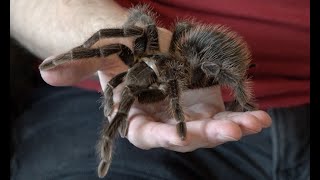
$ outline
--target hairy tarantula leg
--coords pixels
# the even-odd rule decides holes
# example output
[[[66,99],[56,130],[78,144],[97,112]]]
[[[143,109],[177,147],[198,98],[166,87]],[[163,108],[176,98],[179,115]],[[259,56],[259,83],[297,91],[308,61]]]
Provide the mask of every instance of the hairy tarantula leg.
[[[123,91],[122,93],[121,100],[119,105],[119,109],[116,115],[115,116],[114,120],[118,120],[122,122],[119,126],[118,129],[121,137],[125,137],[127,135],[128,125],[127,119],[128,113],[132,105],[135,100],[135,96],[132,89],[134,88],[130,86],[126,86]]]
[[[211,87],[217,85],[218,83],[219,82],[215,81],[215,76],[209,77],[208,79],[206,74],[203,70],[203,66],[197,66],[199,67],[195,67],[192,74],[191,83],[188,87],[188,88],[193,89],[200,88]]]
[[[146,32],[140,37],[137,38],[134,43],[134,54],[138,55],[142,55],[143,54],[147,51],[159,51],[159,44],[158,37],[158,33],[156,25],[148,25],[147,28]]]
[[[145,30],[143,34],[135,40],[134,45],[134,54],[139,55],[137,56],[144,54],[146,50],[149,51],[158,51],[159,49],[158,35],[157,26],[155,20],[156,15],[153,13],[149,5],[138,5],[133,8],[129,9],[129,13],[127,21],[124,24],[123,28],[128,28],[132,26],[140,26],[144,27]]]
[[[243,81],[236,84],[232,84],[231,86],[234,90],[234,94],[235,100],[225,108],[228,110],[235,111],[248,111],[257,110],[257,104],[254,103],[251,97],[251,95],[249,87],[244,84],[248,84],[247,83]]]
[[[248,111],[257,110],[257,105],[254,103],[253,102],[249,103],[249,102],[247,103],[243,106],[241,106],[238,100],[236,100],[229,102],[225,103],[226,110],[231,111],[240,111],[238,112]]]
[[[172,37],[169,50],[172,54],[176,49],[177,41],[188,31],[193,27],[193,26],[195,26],[190,23],[186,21],[180,21],[182,22],[178,22],[175,27]]]
[[[121,96],[121,100],[119,106],[118,111],[112,121],[120,121],[123,123],[120,123],[118,127],[119,133],[121,137],[125,137],[127,135],[128,125],[127,119],[128,113],[132,105],[135,100],[135,96],[132,90],[132,87],[130,86],[126,86],[123,90]]]
[[[251,91],[248,80],[240,80],[233,75],[229,73],[224,70],[218,65],[214,63],[203,63],[201,67],[205,74],[209,77],[214,78],[214,80],[218,82],[218,84],[222,85],[226,85],[232,88],[234,92],[234,95],[235,101],[227,105],[226,109],[232,111],[249,111],[254,110],[256,109],[256,105],[252,102]]]
[[[140,27],[136,26],[133,26],[129,27],[121,29],[101,29],[95,33],[86,41],[79,47],[88,48],[89,48],[98,41],[104,38],[124,37],[139,36],[141,36],[144,32],[144,30]]]
[[[125,121],[124,119],[120,125],[119,125],[118,129],[119,135],[123,138],[125,138],[127,136],[128,132],[129,124],[127,120],[127,118],[125,118]],[[126,114],[123,116],[127,116],[127,114]]]
[[[219,84],[226,85],[232,88],[234,93],[233,94],[235,100],[225,108],[228,110],[233,111],[239,111],[243,112],[244,111],[248,111],[257,110],[257,103],[253,102],[250,84],[248,79],[240,80],[236,81],[230,74],[221,72],[219,75],[219,80],[220,80]],[[220,76],[225,76],[223,77]],[[221,80],[223,79],[224,81]]]
[[[100,156],[101,160],[98,169],[98,174],[100,178],[104,177],[107,173],[111,163],[112,157],[112,149],[113,141],[116,137],[117,131],[118,131],[120,127],[123,134],[121,135],[124,135],[127,131],[127,123],[126,118],[127,120],[128,113],[135,99],[133,93],[132,95],[131,89],[127,86],[123,89],[121,99],[118,112],[117,113],[114,118],[109,125],[104,127],[101,136],[100,141],[98,144],[98,149],[100,153]]]
[[[119,56],[123,62],[129,66],[131,66],[134,62],[133,54],[131,50],[126,46],[121,44],[112,44],[110,45],[106,45],[99,48],[89,49],[76,47],[78,48],[73,49],[66,53],[60,55],[41,64],[39,67],[40,70],[47,70],[55,67],[61,64],[71,61],[79,60],[87,58],[100,57],[106,57],[112,54],[119,53]]]
[[[104,99],[105,99],[103,103],[104,109],[104,114],[105,116],[109,116],[112,113],[113,109],[114,102],[113,101],[113,91],[118,85],[122,83],[125,76],[126,76],[127,72],[123,72],[119,74],[118,74],[109,81],[104,91]]]
[[[156,25],[149,25],[147,28],[147,33],[149,41],[148,44],[148,50],[153,51],[158,51],[159,49],[158,33]]]
[[[178,134],[182,141],[183,140],[186,138],[187,129],[186,128],[185,119],[182,107],[181,108],[179,97],[180,97],[181,89],[178,80],[174,79],[169,79],[168,84],[168,92],[170,103],[170,105],[172,112],[173,115],[178,122],[177,126],[176,124],[177,132]]]
[[[113,140],[116,138],[117,132],[116,130],[119,125],[120,121],[114,121],[109,124],[108,122],[108,118],[106,117],[105,123],[102,130],[100,137],[100,139],[97,145],[97,150],[100,156],[101,161],[100,162],[98,168],[98,176],[101,178],[103,178],[107,173],[109,169],[112,159],[113,144]]]

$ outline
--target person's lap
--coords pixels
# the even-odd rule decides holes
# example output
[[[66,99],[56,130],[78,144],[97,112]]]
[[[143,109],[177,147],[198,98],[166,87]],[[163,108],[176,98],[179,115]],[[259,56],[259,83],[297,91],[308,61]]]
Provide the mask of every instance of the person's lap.
[[[103,118],[103,113],[100,105],[101,95],[96,92],[68,87],[51,87],[46,85],[35,91],[29,107],[17,121],[13,130],[15,149],[14,155],[11,159],[11,179],[75,179],[79,180],[86,179],[98,179],[96,171],[98,161],[95,148]],[[309,123],[305,125],[307,129],[299,133],[301,143],[297,141],[290,141],[293,131],[288,134],[282,133],[283,128],[282,123],[275,122],[272,127],[264,130],[260,133],[246,137],[239,141],[224,144],[212,149],[201,149],[187,153],[179,153],[159,148],[148,150],[142,150],[134,146],[125,139],[119,138],[115,146],[113,161],[107,179],[218,179],[271,179],[275,176],[280,177],[296,176],[291,171],[300,167],[298,176],[303,176],[308,171],[309,137],[308,131]],[[279,110],[271,110],[270,114],[274,121],[279,121],[284,117],[302,117],[309,120],[308,111],[309,107],[303,107],[302,110],[295,111]],[[284,153],[288,148],[292,149],[291,153]],[[295,157],[303,151],[306,155]],[[290,165],[286,165],[286,159],[290,160]],[[289,115],[297,111],[299,115]],[[281,137],[278,141],[275,135]],[[303,145],[298,147],[297,142]],[[288,158],[280,158],[280,157],[291,156]],[[300,163],[298,167],[295,163]],[[299,161],[295,162],[298,157]]]

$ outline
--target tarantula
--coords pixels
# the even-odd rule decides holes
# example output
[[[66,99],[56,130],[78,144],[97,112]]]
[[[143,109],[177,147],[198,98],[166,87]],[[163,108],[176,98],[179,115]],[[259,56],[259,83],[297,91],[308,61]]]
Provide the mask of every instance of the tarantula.
[[[256,109],[248,83],[247,70],[250,66],[251,58],[249,50],[246,44],[241,37],[224,26],[218,25],[208,25],[186,20],[177,21],[173,30],[173,34],[170,46],[168,52],[160,52],[159,47],[157,27],[154,14],[148,6],[143,6],[139,5],[130,9],[128,17],[122,28],[102,29],[95,33],[83,44],[40,65],[40,70],[46,70],[67,62],[86,58],[97,57],[102,58],[116,53],[120,58],[129,68],[126,72],[120,73],[111,79],[104,90],[104,114],[107,120],[113,109],[113,91],[120,83],[125,83],[121,96],[119,107],[117,112],[110,124],[106,123],[102,130],[100,140],[98,144],[98,150],[101,161],[98,168],[98,173],[99,177],[103,177],[107,174],[112,158],[112,149],[113,141],[116,137],[118,130],[121,137],[126,136],[128,128],[127,118],[129,110],[136,99],[140,103],[153,103],[168,99],[172,115],[177,121],[177,135],[184,141],[187,132],[183,110],[180,103],[180,97],[182,90],[204,88],[219,85],[224,85],[233,89],[233,93],[235,98],[228,109],[234,111],[244,111]],[[95,48],[90,47],[101,39],[111,37],[134,37],[133,50],[122,44],[112,44]]]

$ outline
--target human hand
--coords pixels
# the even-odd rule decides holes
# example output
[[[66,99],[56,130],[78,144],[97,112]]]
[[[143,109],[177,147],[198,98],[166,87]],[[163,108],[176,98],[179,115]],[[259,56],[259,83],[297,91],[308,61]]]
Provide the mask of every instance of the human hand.
[[[176,151],[183,152],[191,151],[200,148],[210,148],[229,141],[239,140],[242,136],[256,133],[271,125],[271,119],[266,112],[261,111],[243,112],[225,112],[222,98],[219,87],[209,89],[186,91],[182,96],[184,111],[186,117],[187,133],[186,139],[182,141],[176,132],[176,121],[172,118],[166,112],[168,105],[164,102],[158,103],[151,105],[143,105],[136,103],[132,106],[128,116],[129,126],[127,137],[130,142],[139,148],[146,149],[161,147]],[[92,75],[98,71],[99,78],[102,89],[106,88],[106,83],[114,76],[119,73],[127,70],[127,68],[119,59],[115,54],[102,60],[98,59],[75,61],[61,65],[47,71],[41,71],[42,78],[49,84],[56,86],[72,85]],[[160,51],[167,51],[171,37],[171,33],[164,29],[159,29]],[[106,40],[100,41],[93,46],[93,48],[102,44],[119,43],[132,47],[132,39],[128,38],[111,38]],[[115,94],[115,104],[119,103],[119,96],[121,87],[117,87]],[[51,57],[45,60],[45,62],[50,61]]]
[[[179,152],[189,152],[201,148],[212,148],[229,141],[236,141],[247,135],[258,133],[264,128],[269,127],[271,123],[271,119],[267,113],[263,111],[237,112],[224,111],[224,106],[219,86],[213,88],[194,90],[190,90],[182,94],[182,105],[184,108],[184,113],[186,118],[187,134],[185,140],[181,140],[176,131],[176,120],[167,112],[168,102],[162,102],[151,105],[153,106],[134,103],[130,111],[128,121],[129,121],[128,140],[136,146],[143,149],[148,149],[160,147]],[[115,98],[116,102],[120,102],[119,92]]]

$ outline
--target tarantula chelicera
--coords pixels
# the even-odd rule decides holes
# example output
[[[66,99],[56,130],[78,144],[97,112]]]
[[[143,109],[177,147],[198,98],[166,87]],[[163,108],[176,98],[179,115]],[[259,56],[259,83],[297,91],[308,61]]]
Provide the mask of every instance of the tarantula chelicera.
[[[244,111],[257,109],[251,97],[251,92],[248,83],[247,71],[250,65],[251,59],[250,53],[246,44],[239,35],[220,25],[206,25],[186,20],[177,21],[174,27],[170,46],[168,52],[160,52],[159,49],[157,25],[155,22],[155,17],[148,6],[137,6],[130,9],[128,17],[122,28],[102,29],[95,33],[82,45],[72,49],[68,52],[60,55],[40,65],[40,70],[46,70],[67,62],[86,58],[97,57],[102,58],[116,53],[120,58],[129,68],[126,72],[120,73],[111,79],[104,90],[104,113],[107,118],[111,113],[113,109],[113,91],[120,83],[125,83],[122,93],[118,110],[112,121],[103,128],[98,146],[101,161],[98,168],[98,174],[100,178],[106,175],[110,165],[112,156],[112,145],[118,130],[121,136],[126,136],[128,128],[127,117],[131,106],[137,98],[138,103],[152,103],[161,101],[165,99],[168,100],[172,115],[177,121],[177,135],[184,141],[187,132],[183,110],[180,103],[180,97],[182,90],[204,88],[219,85],[225,85],[233,89],[234,99],[228,110],[237,111]],[[111,37],[134,37],[133,50],[122,44],[111,44],[92,49],[91,46],[101,39]]]

